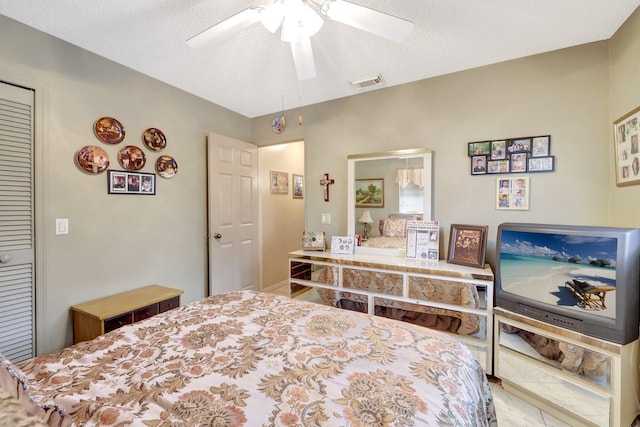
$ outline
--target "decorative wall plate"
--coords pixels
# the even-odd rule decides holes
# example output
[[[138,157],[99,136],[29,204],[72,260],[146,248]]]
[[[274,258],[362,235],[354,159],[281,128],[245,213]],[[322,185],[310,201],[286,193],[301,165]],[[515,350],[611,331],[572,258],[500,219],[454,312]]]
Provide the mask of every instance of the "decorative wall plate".
[[[276,117],[275,118],[272,123],[272,128],[273,132],[279,134],[283,132],[286,126],[286,120],[284,116],[285,115],[280,115]]]
[[[77,160],[80,167],[84,170],[90,173],[97,174],[104,172],[108,167],[110,163],[108,154],[105,150],[97,146],[89,145],[81,148],[77,154]]]
[[[143,168],[146,162],[146,158],[144,152],[138,147],[129,145],[122,148],[118,153],[118,160],[120,164],[124,169],[134,171],[139,170]]]
[[[108,144],[117,144],[123,141],[125,134],[125,130],[122,124],[116,119],[109,117],[102,117],[95,122],[94,127],[94,132],[98,139]]]
[[[166,155],[161,155],[157,160],[155,166],[156,171],[161,177],[166,178],[171,178],[176,175],[178,170],[178,166],[176,161],[173,157]]]
[[[163,150],[166,146],[166,138],[163,132],[156,128],[147,128],[143,133],[142,138],[144,143],[146,147],[153,151],[157,152]]]

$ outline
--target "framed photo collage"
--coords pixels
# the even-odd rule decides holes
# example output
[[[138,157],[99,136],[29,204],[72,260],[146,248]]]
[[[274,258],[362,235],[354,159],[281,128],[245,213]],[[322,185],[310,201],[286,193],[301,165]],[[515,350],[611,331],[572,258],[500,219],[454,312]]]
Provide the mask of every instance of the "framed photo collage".
[[[468,155],[470,159],[470,170],[472,175],[519,173],[550,172],[555,171],[555,156],[551,155],[551,135],[543,135],[499,140],[468,142]]]

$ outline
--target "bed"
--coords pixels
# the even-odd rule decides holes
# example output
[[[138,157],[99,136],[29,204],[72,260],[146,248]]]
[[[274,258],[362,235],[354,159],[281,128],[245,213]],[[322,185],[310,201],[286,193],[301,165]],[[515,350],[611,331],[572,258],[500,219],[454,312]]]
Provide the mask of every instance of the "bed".
[[[0,381],[6,391],[18,395],[16,400],[32,404],[27,415],[38,415],[50,425],[223,426],[497,426],[493,401],[487,379],[479,364],[466,347],[445,334],[398,321],[356,313],[276,295],[247,291],[236,291],[210,297],[118,329],[87,342],[83,342],[49,355],[41,356],[14,365],[0,357]]]
[[[386,218],[380,219],[378,225],[379,235],[372,237],[362,242],[362,246],[373,248],[390,249],[404,249],[406,245],[406,224],[407,220],[418,220],[422,219],[422,215],[393,213]]]

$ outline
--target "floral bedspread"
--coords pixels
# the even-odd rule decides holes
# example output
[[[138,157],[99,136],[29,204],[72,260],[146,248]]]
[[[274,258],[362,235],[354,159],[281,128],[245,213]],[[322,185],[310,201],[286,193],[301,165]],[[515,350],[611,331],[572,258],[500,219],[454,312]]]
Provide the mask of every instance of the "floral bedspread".
[[[56,353],[31,359],[18,365],[29,380],[30,394],[34,400],[53,401],[79,425],[199,426],[497,426],[489,384],[478,362],[464,346],[445,334],[397,321],[252,291],[239,291],[214,296],[118,329],[89,342],[80,343]]]

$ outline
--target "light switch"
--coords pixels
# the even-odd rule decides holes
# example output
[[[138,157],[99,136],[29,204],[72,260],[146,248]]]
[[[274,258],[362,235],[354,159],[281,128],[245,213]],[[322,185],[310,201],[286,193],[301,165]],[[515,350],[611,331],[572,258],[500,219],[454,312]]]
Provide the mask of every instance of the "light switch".
[[[69,227],[68,218],[56,218],[56,235],[65,235],[69,234]]]
[[[327,213],[322,213],[321,216],[321,224],[326,225],[330,225],[331,223],[331,214]]]

